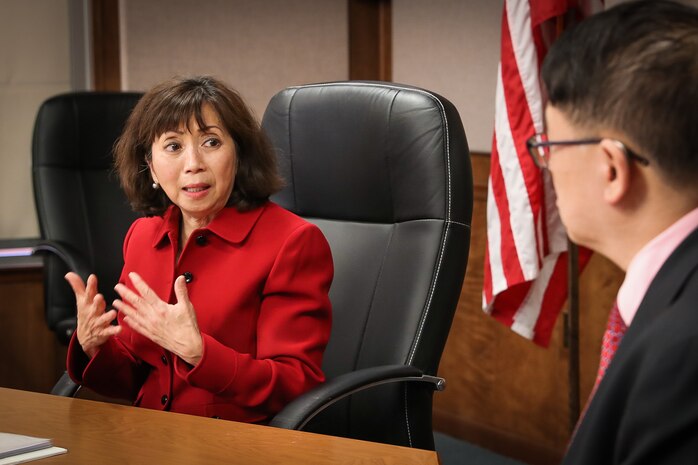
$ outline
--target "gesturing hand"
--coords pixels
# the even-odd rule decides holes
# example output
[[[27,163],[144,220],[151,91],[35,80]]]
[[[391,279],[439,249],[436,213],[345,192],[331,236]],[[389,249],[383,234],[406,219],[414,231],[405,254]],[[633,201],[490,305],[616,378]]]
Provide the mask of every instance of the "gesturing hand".
[[[105,311],[106,305],[103,295],[97,292],[97,278],[93,273],[88,277],[87,284],[74,272],[69,272],[65,276],[76,296],[77,310],[77,339],[85,353],[92,358],[102,344],[110,337],[120,332],[121,326],[110,325],[116,316],[116,310]]]
[[[113,305],[125,315],[124,321],[133,329],[165,349],[178,356],[191,365],[196,365],[201,358],[203,347],[195,312],[192,304],[189,299],[184,276],[179,276],[176,280],[174,286],[177,304],[171,305],[160,299],[156,294],[137,273],[132,272],[128,274],[137,292],[133,292],[123,284],[116,284],[115,289],[123,300],[115,300]]]

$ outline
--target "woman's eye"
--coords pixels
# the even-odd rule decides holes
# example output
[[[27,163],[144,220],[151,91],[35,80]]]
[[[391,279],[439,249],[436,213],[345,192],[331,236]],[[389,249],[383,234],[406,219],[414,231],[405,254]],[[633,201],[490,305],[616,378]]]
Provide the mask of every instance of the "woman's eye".
[[[165,150],[168,151],[173,152],[178,151],[181,147],[182,146],[178,143],[174,142],[170,142],[165,145]]]
[[[211,147],[217,147],[221,145],[221,141],[216,138],[209,138],[204,142],[204,146]]]

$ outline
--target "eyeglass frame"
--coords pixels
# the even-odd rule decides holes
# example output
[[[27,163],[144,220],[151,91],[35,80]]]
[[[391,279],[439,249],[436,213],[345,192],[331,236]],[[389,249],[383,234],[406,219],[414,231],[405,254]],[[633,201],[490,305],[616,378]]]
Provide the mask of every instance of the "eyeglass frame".
[[[540,148],[549,148],[553,146],[564,146],[587,145],[592,145],[597,144],[608,138],[589,138],[573,140],[553,141],[547,140],[547,135],[544,133],[536,133],[526,141],[526,147],[529,154],[532,158],[535,164],[541,169],[548,168],[550,155],[547,158],[541,154]],[[639,155],[630,149],[622,142],[615,139],[610,139],[619,145],[623,150],[628,158],[635,160],[642,166],[646,166],[650,165],[650,161],[646,158]],[[547,151],[550,154],[550,150]]]

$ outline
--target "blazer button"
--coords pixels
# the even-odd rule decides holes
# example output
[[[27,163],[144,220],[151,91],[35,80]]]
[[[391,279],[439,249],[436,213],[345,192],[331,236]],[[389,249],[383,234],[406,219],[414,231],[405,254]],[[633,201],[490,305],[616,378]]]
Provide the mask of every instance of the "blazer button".
[[[162,355],[161,358],[162,363],[165,365],[169,364],[168,363],[167,357],[164,355]]]
[[[168,397],[167,395],[163,395],[161,398],[161,403],[162,405],[166,405],[168,401]]]
[[[183,275],[185,278],[185,282],[187,283],[191,283],[193,280],[193,274],[190,272],[184,272]]]
[[[207,241],[207,237],[206,236],[202,234],[203,235],[198,235],[195,240],[197,245],[202,246],[206,245]]]

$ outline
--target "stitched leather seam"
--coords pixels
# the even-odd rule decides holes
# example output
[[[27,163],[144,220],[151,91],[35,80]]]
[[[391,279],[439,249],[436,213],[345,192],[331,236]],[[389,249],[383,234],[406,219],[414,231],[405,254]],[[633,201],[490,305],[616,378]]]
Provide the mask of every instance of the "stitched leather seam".
[[[389,195],[391,199],[393,190],[391,170],[391,161],[388,157],[388,149],[387,151],[388,142],[387,138],[389,134],[392,121],[392,113],[394,105],[396,99],[400,92],[396,92],[393,96],[390,103],[388,113],[388,120],[386,134],[386,140],[383,145],[384,149],[384,161],[387,165],[386,168],[388,172],[388,185]],[[391,216],[394,220],[395,216],[395,203],[391,202]]]
[[[447,193],[447,206],[446,219],[443,230],[437,266],[430,288],[428,297],[419,326],[418,332],[409,355],[407,363],[411,365],[421,338],[424,326],[430,310],[435,290],[436,284],[439,278],[445,252],[446,238],[451,221],[451,186],[450,145],[449,130],[445,110],[440,100],[428,92],[421,91],[438,104],[441,113],[446,145]]]
[[[406,430],[408,439],[408,443],[410,447],[413,447],[413,445],[410,428],[409,414],[409,410],[407,407],[408,403],[407,398],[407,387],[406,383],[403,383],[404,396],[405,414]]]
[[[380,282],[386,259],[388,254],[387,252],[390,248],[392,241],[396,228],[394,225],[391,229],[387,244],[384,251],[380,266],[371,296],[369,309],[370,307],[371,309],[374,304],[375,295],[378,287],[378,283]],[[366,326],[368,321],[370,317],[371,312],[369,311],[363,323],[362,340],[360,347],[363,347],[363,342],[365,338],[366,332]],[[357,354],[353,364],[353,369],[356,370],[357,368],[357,364],[361,354],[361,350]]]
[[[291,110],[292,104],[296,94],[298,88],[294,88],[293,92],[289,100],[286,121],[287,119],[287,130],[289,150],[289,167],[290,171],[291,183],[293,187],[292,191],[293,193],[293,200],[294,210],[298,210],[294,169],[293,156],[292,142],[291,137]]]
[[[80,153],[78,155],[79,159],[78,161],[80,170],[80,174],[77,177],[80,193],[81,191],[80,200],[82,213],[84,217],[83,221],[87,229],[86,239],[87,241],[87,247],[90,253],[86,254],[88,258],[94,256],[94,247],[91,228],[91,224],[89,218],[86,200],[87,194],[85,190],[84,181],[82,173],[83,161]],[[82,117],[79,113],[77,99],[73,97],[72,103],[76,124],[76,132],[77,130],[76,140],[81,140],[81,126],[79,121]],[[89,266],[94,266],[93,260],[90,260]]]

